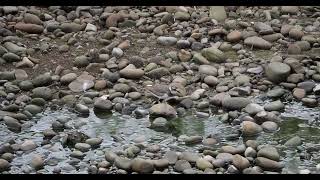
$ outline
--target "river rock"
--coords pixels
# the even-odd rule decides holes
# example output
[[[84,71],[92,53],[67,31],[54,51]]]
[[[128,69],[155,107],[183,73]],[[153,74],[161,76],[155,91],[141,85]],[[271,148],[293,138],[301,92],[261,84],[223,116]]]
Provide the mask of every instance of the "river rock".
[[[0,80],[14,80],[15,78],[15,71],[3,71],[5,72],[0,72]]]
[[[145,74],[148,77],[154,79],[159,79],[164,76],[170,75],[170,71],[167,68],[163,67],[159,67],[161,68],[157,68],[150,71]]]
[[[34,115],[39,113],[42,112],[42,108],[39,106],[31,104],[28,105],[23,108],[29,112]]]
[[[203,158],[199,158],[196,162],[196,164],[197,168],[204,171],[204,170],[208,168],[212,169],[213,167],[213,166],[210,162]]]
[[[301,39],[304,35],[303,31],[300,30],[296,28],[292,28],[289,32],[289,37],[290,37],[296,40],[301,40]]]
[[[84,30],[84,29],[86,26],[86,24],[81,25],[73,22],[71,23],[62,23],[60,27],[61,30],[66,33],[77,32]]]
[[[26,23],[35,24],[42,25],[42,22],[38,16],[30,13],[26,13],[24,16],[24,22]]]
[[[105,158],[108,162],[113,163],[118,156],[116,156],[118,155],[111,151],[106,151],[105,154]]]
[[[297,84],[297,88],[301,88],[305,90],[307,92],[305,93],[309,93],[312,92],[316,85],[315,82],[311,81],[303,81],[305,82],[301,82]]]
[[[200,74],[210,75],[212,76],[216,76],[218,75],[218,71],[214,66],[208,65],[200,65],[198,70]]]
[[[122,169],[127,171],[131,169],[132,160],[128,159],[129,158],[118,157],[116,158],[115,159],[114,163],[117,168]]]
[[[3,6],[2,8],[4,13],[7,14],[14,14],[18,12],[18,10],[17,6]]]
[[[179,172],[182,172],[186,169],[190,169],[191,167],[190,163],[188,161],[184,160],[179,160],[175,163],[174,168],[175,170]]]
[[[299,11],[299,7],[297,6],[281,6],[280,11],[281,9],[281,13],[286,14],[297,14]]]
[[[262,128],[257,124],[253,122],[249,121],[243,121],[242,124],[242,131],[244,136],[254,136],[260,133],[261,131],[262,133]]]
[[[94,103],[94,108],[98,110],[103,110],[103,111],[107,110],[107,111],[112,109],[113,104],[112,103],[110,100],[105,99],[101,98],[97,98]]]
[[[200,64],[210,64],[210,62],[204,57],[203,57],[201,53],[195,53],[193,56],[193,60],[194,60]]]
[[[164,154],[164,158],[168,160],[170,165],[172,165],[176,163],[178,159],[178,156],[176,152],[172,151],[168,151]]]
[[[168,104],[164,103],[160,103],[160,104],[153,105],[149,110],[150,115],[153,116],[157,116],[155,117],[160,116],[166,118],[172,118],[176,117],[177,113],[175,109],[173,107]]]
[[[6,42],[2,45],[6,48],[4,49],[8,50],[10,52],[11,52],[15,54],[20,55],[26,53],[27,49],[27,48],[19,46],[18,45],[11,42]],[[0,53],[0,55],[2,55],[7,52],[7,51],[6,52],[5,50],[3,54]]]
[[[266,74],[268,79],[273,82],[278,83],[285,81],[290,74],[291,68],[286,64],[278,62],[273,62],[269,64],[266,69]]]
[[[42,33],[44,29],[43,26],[40,25],[27,23],[22,23],[20,22],[15,25],[15,29],[25,32],[32,34],[40,34]]]
[[[210,86],[216,86],[219,82],[219,80],[214,76],[207,76],[204,78],[204,82]]]
[[[91,146],[89,144],[85,143],[76,143],[75,146],[75,148],[81,151],[82,152],[86,152],[90,150]]]
[[[247,85],[250,81],[250,77],[246,75],[238,75],[235,79],[236,84],[239,86]]]
[[[85,143],[90,145],[92,147],[96,147],[100,145],[103,141],[103,139],[98,137],[96,138],[90,138],[85,141]]]
[[[75,106],[75,110],[80,113],[83,114],[89,114],[90,112],[88,107],[82,104],[76,104]]]
[[[134,158],[136,159],[132,160],[131,167],[133,171],[137,172],[142,174],[151,173],[154,171],[154,166],[152,162],[150,161],[139,158]]]
[[[285,107],[285,106],[280,100],[276,100],[278,101],[275,101],[268,103],[264,106],[264,109],[267,111],[280,111],[284,109]]]
[[[283,164],[280,163],[276,161],[272,160],[262,157],[257,157],[255,161],[258,166],[265,170],[274,171],[272,170],[278,171],[282,169],[284,167]]]
[[[117,48],[113,48],[112,53],[111,52],[112,56],[113,56],[117,58],[118,58],[122,57],[124,53],[122,49],[115,47]]]
[[[28,74],[22,69],[16,69],[15,72],[15,76],[16,80],[24,80],[28,79]]]
[[[226,163],[231,163],[233,160],[233,155],[229,153],[220,153],[216,156],[216,160],[215,160],[211,163],[215,166],[213,167],[220,167],[225,166]]]
[[[316,107],[318,105],[318,101],[316,99],[310,98],[302,98],[301,100],[303,104],[304,105],[308,107]]]
[[[224,21],[227,17],[226,11],[224,6],[210,6],[209,15],[209,17],[218,21]]]
[[[191,136],[189,137],[184,140],[186,142],[184,143],[188,145],[195,144],[202,142],[203,138],[202,136]]]
[[[68,84],[75,80],[77,78],[77,74],[73,73],[69,73],[64,75],[60,78],[60,82],[63,84]]]
[[[20,122],[16,119],[9,116],[4,116],[3,119],[5,123],[9,130],[13,131],[14,132],[20,132],[21,130],[21,126]]]
[[[264,147],[258,151],[257,156],[260,157],[264,157],[275,161],[279,161],[280,160],[280,156],[276,148],[273,147],[268,145],[269,146]]]
[[[296,88],[294,89],[292,94],[294,95],[292,96],[298,99],[301,99],[305,97],[306,95],[306,93],[304,89],[300,88]]]
[[[241,110],[241,109],[246,107],[247,105],[251,103],[250,99],[242,97],[229,97],[231,98],[226,98],[222,100],[222,107],[223,107],[227,109],[234,110]]]
[[[179,159],[188,161],[188,162],[192,163],[196,163],[196,161],[200,158],[198,154],[197,153],[189,152],[183,152],[179,157]]]
[[[179,11],[175,13],[174,17],[176,20],[185,21],[189,20],[190,18],[190,14],[187,12],[186,12]]]
[[[251,147],[247,147],[247,149],[246,149],[244,154],[246,158],[247,157],[250,157],[255,158],[257,154],[256,150]]]
[[[226,58],[225,54],[223,52],[216,48],[212,47],[210,48],[206,48],[201,51],[202,54],[208,61],[216,63],[221,63],[225,62]]]
[[[111,14],[106,20],[106,27],[117,27],[119,22],[123,21],[124,19],[123,15],[119,14]]]
[[[227,35],[227,40],[230,42],[237,42],[241,40],[241,32],[236,30],[235,30],[231,32]]]
[[[187,40],[178,40],[177,43],[177,47],[180,49],[186,49],[190,47],[190,42]]]
[[[244,40],[244,44],[250,46],[251,48],[251,46],[255,48],[268,50],[271,49],[272,45],[271,43],[259,37],[255,36],[251,37],[249,37]]]
[[[37,148],[37,144],[33,141],[31,140],[26,140],[20,145],[20,149],[23,151],[29,151]]]
[[[248,168],[250,166],[250,162],[244,157],[241,156],[241,155],[235,154],[237,155],[233,155],[233,158],[232,163],[238,170],[242,170]]]
[[[116,92],[127,93],[130,91],[131,87],[129,85],[122,83],[117,83],[119,84],[115,84],[113,87],[113,88]]]
[[[177,40],[177,38],[173,37],[171,37],[161,36],[157,38],[157,42],[161,45],[166,46],[171,46],[176,44]]]
[[[89,78],[90,79],[83,78],[83,79],[78,77],[77,79],[71,82],[68,86],[71,91],[76,92],[82,92],[87,90],[93,87],[94,87],[94,81]]]
[[[94,25],[90,23],[89,22],[86,26],[85,31],[90,32],[91,31],[96,32],[97,30],[97,26]]]
[[[41,74],[39,75],[35,78],[32,80],[32,82],[35,87],[44,86],[48,85],[52,83],[52,77],[48,74]]]
[[[277,123],[270,121],[265,121],[267,122],[264,122],[261,124],[261,128],[262,127],[264,131],[269,132],[274,132],[278,130],[278,126]]]
[[[166,129],[166,126],[168,122],[165,118],[161,117],[159,117],[155,119],[154,120],[151,125],[151,128],[158,129]]]
[[[23,57],[22,60],[23,61],[21,61],[17,63],[16,62],[16,67],[19,68],[27,67],[31,68],[34,67],[34,63],[26,57]]]
[[[33,156],[30,164],[34,169],[38,170],[43,168],[44,166],[44,159],[39,155],[37,154]]]
[[[81,67],[79,68],[84,67],[85,67],[89,65],[90,63],[89,58],[87,56],[81,55],[83,56],[79,56],[74,59],[73,64],[77,67]]]
[[[265,110],[264,109],[263,107],[255,103],[251,103],[249,104],[245,107],[245,111],[251,115],[254,115],[260,112],[261,111]]]
[[[254,25],[255,30],[260,34],[262,35],[271,34],[273,33],[273,31],[272,27],[265,23],[261,22],[255,22]]]
[[[7,160],[3,159],[0,159],[0,172],[2,172],[8,170],[9,170],[10,166],[10,164]]]
[[[10,63],[19,61],[22,59],[17,55],[13,53],[9,52],[7,53],[5,53],[2,57],[6,62]]]
[[[120,75],[123,77],[130,79],[139,79],[144,75],[144,71],[140,69],[136,69],[135,67],[131,67],[129,64],[127,67],[119,71]]]
[[[157,169],[162,170],[168,167],[169,163],[170,162],[166,159],[159,159],[157,160],[153,160],[154,167]]]
[[[214,97],[209,97],[209,103],[212,104],[219,106],[221,106],[223,100],[229,98],[230,98],[232,97],[228,94],[224,92],[220,93],[219,93],[213,96]]]
[[[35,98],[42,98],[46,100],[50,100],[52,97],[52,92],[50,88],[44,87],[38,87],[32,90],[32,97]]]
[[[266,97],[275,98],[279,98],[283,95],[285,94],[285,90],[281,88],[275,88],[273,89],[268,91],[266,95],[268,96]]]
[[[294,147],[298,146],[302,144],[302,141],[300,137],[299,136],[295,136],[293,137],[287,141],[284,145],[288,147]]]

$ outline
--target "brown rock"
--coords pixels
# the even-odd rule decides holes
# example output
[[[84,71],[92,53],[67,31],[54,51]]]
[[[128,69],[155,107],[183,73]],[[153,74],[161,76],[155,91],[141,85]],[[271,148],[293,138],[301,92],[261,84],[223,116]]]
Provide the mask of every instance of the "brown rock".
[[[240,41],[241,37],[241,32],[240,32],[236,30],[231,32],[227,35],[227,40],[230,42],[236,42]]]
[[[301,99],[305,97],[306,95],[306,93],[304,89],[300,88],[295,88],[293,91],[293,96],[298,99],[300,100]]]
[[[42,33],[44,29],[43,26],[38,25],[34,24],[28,24],[19,22],[19,24],[18,22],[15,26],[15,29],[25,32],[32,34],[40,34]]]
[[[106,26],[109,27],[117,27],[118,23],[124,20],[124,17],[120,14],[113,14],[109,16],[106,20]]]

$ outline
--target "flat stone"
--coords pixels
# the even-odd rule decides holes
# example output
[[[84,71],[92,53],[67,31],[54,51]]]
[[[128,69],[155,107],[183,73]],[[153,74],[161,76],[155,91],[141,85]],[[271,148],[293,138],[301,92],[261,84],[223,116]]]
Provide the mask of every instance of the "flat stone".
[[[20,22],[15,25],[15,29],[25,32],[32,34],[41,34],[43,32],[44,28],[44,27],[40,25],[27,23],[22,23]]]
[[[246,107],[251,102],[250,99],[242,97],[229,97],[231,98],[226,98],[222,100],[222,107],[227,108],[225,109],[235,110],[239,110]]]
[[[77,79],[71,82],[68,86],[71,91],[76,92],[83,92],[93,87],[94,87],[94,81],[89,79],[83,79],[77,78]]]
[[[255,36],[251,37],[249,37],[244,40],[244,44],[251,47],[251,46],[255,48],[268,50],[271,49],[272,45],[271,43],[259,37]]]

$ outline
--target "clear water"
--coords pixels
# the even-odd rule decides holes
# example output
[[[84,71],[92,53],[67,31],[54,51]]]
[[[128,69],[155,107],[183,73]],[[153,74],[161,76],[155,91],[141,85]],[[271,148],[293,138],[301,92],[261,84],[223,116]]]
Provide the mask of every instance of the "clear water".
[[[137,119],[115,113],[111,114],[95,114],[91,109],[89,117],[81,117],[66,108],[59,110],[53,110],[49,108],[41,114],[33,118],[21,133],[17,134],[9,131],[1,121],[0,124],[0,143],[2,144],[12,138],[18,142],[22,142],[26,139],[33,139],[39,146],[36,151],[24,153],[19,153],[12,163],[12,167],[10,172],[14,173],[28,172],[29,165],[25,162],[30,162],[30,158],[36,153],[45,154],[45,160],[51,162],[52,166],[47,165],[44,171],[50,173],[55,166],[60,166],[66,168],[65,172],[79,173],[80,166],[72,171],[66,162],[70,161],[69,155],[73,149],[63,148],[58,140],[51,146],[40,146],[43,136],[41,132],[46,129],[50,128],[52,122],[56,120],[58,116],[68,116],[71,120],[67,123],[71,127],[83,132],[91,137],[100,137],[104,139],[101,147],[87,154],[84,160],[89,161],[95,159],[99,160],[104,158],[102,151],[106,149],[121,149],[123,145],[133,143],[136,138],[143,137],[148,144],[158,144],[164,149],[180,151],[185,151],[185,150],[197,152],[202,145],[187,146],[177,140],[179,135],[200,135],[205,137],[211,135],[217,138],[219,142],[218,146],[225,145],[235,145],[239,144],[241,140],[237,139],[232,140],[225,138],[237,132],[235,128],[230,125],[221,122],[219,114],[208,118],[201,118],[191,115],[176,120],[172,123],[173,127],[171,133],[155,131],[149,128],[150,122],[148,118]],[[281,159],[285,164],[284,173],[295,173],[302,169],[306,169],[315,170],[315,166],[320,162],[318,152],[313,152],[312,156],[305,159],[301,159],[299,153],[296,149],[289,149],[282,146],[289,138],[297,135],[301,137],[303,141],[302,148],[307,143],[319,144],[320,130],[318,125],[308,125],[308,121],[319,117],[319,111],[315,108],[307,108],[298,103],[295,103],[286,105],[286,112],[282,113],[282,117],[284,120],[280,125],[280,130],[275,133],[263,133],[255,139],[261,143],[272,144],[277,146],[281,154]],[[114,135],[123,139],[123,141],[119,142],[112,141]]]

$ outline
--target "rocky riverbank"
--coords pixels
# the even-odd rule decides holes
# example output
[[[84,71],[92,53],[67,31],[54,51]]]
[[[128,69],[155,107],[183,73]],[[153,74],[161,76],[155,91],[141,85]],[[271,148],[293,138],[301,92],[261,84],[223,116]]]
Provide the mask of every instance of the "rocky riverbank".
[[[196,118],[207,119],[218,114],[221,121],[232,126],[234,132],[231,139],[246,138],[240,145],[221,145],[216,135],[181,135],[172,141],[191,146],[204,145],[198,152],[184,151],[176,151],[153,144],[143,144],[146,140],[142,137],[120,145],[121,151],[100,146],[104,139],[78,130],[87,123],[63,116],[55,117],[48,127],[40,132],[41,139],[38,143],[30,139],[9,138],[1,141],[0,152],[0,173],[17,173],[14,159],[35,151],[41,146],[66,151],[70,160],[67,172],[78,173],[217,173],[281,173],[284,167],[277,148],[270,144],[261,144],[254,140],[246,140],[265,134],[273,134],[279,131],[279,124],[284,121],[280,116],[288,107],[287,102],[301,103],[305,108],[317,108],[320,89],[319,38],[319,7],[286,7],[227,7],[223,8],[219,7],[144,7],[56,6],[44,7],[2,6],[0,10],[0,34],[1,38],[0,53],[0,117],[2,126],[11,133],[20,135],[30,130],[45,110],[58,111],[67,109],[86,119],[91,114],[120,114],[124,117],[150,120],[150,129],[170,134],[178,118],[182,119],[191,113]],[[29,169],[25,169],[22,173],[65,173],[61,168],[44,168],[57,165],[47,160],[48,154],[39,152],[28,159]],[[303,139],[296,136],[283,143],[286,148],[296,148],[304,144]],[[106,157],[95,160],[86,158],[93,153]],[[317,118],[308,120],[309,125],[317,126]],[[111,140],[116,143],[121,142],[123,137],[116,136]],[[86,159],[86,165],[81,167],[82,159]],[[304,170],[299,173],[311,173],[311,170]],[[257,103],[257,97],[264,103]]]

